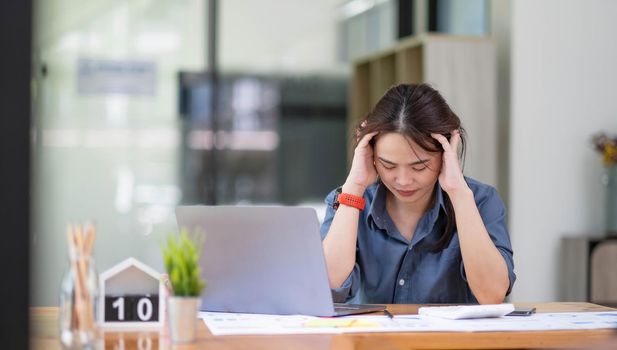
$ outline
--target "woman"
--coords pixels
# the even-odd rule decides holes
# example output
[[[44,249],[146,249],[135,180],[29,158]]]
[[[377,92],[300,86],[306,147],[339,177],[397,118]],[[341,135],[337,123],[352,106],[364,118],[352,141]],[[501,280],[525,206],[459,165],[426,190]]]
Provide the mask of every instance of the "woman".
[[[335,302],[394,303],[475,303],[490,304],[501,303],[510,291],[515,280],[511,246],[505,222],[505,209],[502,201],[494,188],[463,176],[459,162],[458,147],[462,145],[462,155],[465,149],[465,134],[460,121],[437,91],[425,84],[415,85],[403,84],[390,88],[358,128],[357,143],[350,172],[343,186],[326,197],[328,208],[321,231],[330,284]]]

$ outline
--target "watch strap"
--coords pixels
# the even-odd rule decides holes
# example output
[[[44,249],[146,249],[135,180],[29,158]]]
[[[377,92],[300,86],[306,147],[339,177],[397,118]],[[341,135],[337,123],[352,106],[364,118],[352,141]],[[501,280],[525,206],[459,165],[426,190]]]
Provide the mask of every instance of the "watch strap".
[[[360,210],[364,210],[365,204],[365,199],[362,197],[354,195],[347,193],[342,193],[340,189],[338,189],[333,206],[334,209],[337,209],[341,203],[342,204],[348,206],[353,207]]]

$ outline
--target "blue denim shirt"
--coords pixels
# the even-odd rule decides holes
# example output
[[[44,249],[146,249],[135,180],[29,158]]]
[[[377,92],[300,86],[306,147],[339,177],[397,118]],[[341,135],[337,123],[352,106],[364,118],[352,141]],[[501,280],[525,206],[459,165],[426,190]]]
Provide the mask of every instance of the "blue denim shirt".
[[[436,184],[434,205],[420,219],[410,242],[402,236],[386,210],[386,196],[387,188],[379,181],[365,190],[366,208],[360,213],[356,253],[356,263],[350,275],[340,288],[332,290],[334,302],[374,303],[386,304],[391,303],[412,303],[416,304],[437,303],[478,303],[466,280],[458,236],[456,231],[448,245],[441,251],[433,252],[433,247],[440,237],[446,221],[443,192],[440,186]],[[491,239],[505,260],[508,269],[509,281],[508,295],[516,279],[513,262],[513,253],[506,225],[504,204],[496,190],[492,187],[466,177],[467,182],[473,193],[477,207]],[[321,229],[322,240],[326,237],[336,211],[332,207],[336,191],[332,191],[326,198],[327,210]]]

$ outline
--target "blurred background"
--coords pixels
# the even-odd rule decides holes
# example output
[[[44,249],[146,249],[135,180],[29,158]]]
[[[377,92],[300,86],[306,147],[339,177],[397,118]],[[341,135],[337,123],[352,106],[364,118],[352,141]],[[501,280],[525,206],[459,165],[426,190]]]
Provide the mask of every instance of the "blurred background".
[[[391,84],[427,82],[442,92],[470,133],[466,174],[497,187],[506,204],[518,278],[510,301],[591,301],[617,304],[617,276],[609,262],[617,262],[616,245],[608,231],[617,207],[610,202],[612,166],[604,166],[590,139],[598,132],[617,133],[617,44],[616,1],[606,0],[223,0],[35,0],[33,9],[30,238],[30,305],[57,306],[61,277],[67,266],[66,229],[68,221],[96,220],[98,232],[94,255],[100,272],[131,256],[161,271],[160,237],[176,229],[174,209],[178,204],[275,204],[312,206],[323,216],[323,197],[346,179],[351,130]]]

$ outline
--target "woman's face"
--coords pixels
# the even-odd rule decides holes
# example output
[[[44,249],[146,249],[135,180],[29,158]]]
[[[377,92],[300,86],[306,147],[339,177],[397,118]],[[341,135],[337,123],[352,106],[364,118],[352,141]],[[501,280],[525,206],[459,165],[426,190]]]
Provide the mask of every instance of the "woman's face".
[[[378,135],[374,147],[374,159],[377,172],[384,185],[390,190],[397,200],[406,203],[421,203],[430,200],[441,169],[442,159],[442,152],[427,152],[414,142],[401,134],[393,132],[382,135]]]

